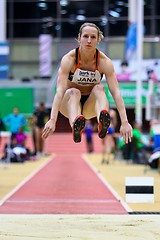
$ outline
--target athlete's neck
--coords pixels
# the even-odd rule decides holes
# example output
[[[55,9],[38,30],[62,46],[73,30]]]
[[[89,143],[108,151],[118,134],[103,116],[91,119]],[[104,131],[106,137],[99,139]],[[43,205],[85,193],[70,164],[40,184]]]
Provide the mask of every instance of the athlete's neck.
[[[79,48],[79,54],[81,61],[85,61],[83,62],[94,59],[95,58],[96,50],[97,49],[92,50],[94,49],[88,50],[87,51],[80,47]]]

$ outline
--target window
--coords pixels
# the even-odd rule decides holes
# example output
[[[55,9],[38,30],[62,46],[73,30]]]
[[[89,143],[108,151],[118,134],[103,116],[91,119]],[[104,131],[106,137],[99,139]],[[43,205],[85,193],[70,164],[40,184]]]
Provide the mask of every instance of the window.
[[[45,0],[47,1],[39,0],[7,0],[7,38],[36,38],[42,33],[47,33],[51,34],[55,37],[61,38],[77,37],[78,31],[81,24],[87,21],[96,23],[104,33],[105,33],[109,36],[124,36],[127,30],[128,14],[128,0],[117,1],[113,0],[87,0],[89,1],[81,0]],[[146,35],[155,35],[160,33],[160,29],[158,24],[160,20],[160,0],[144,0],[144,22],[146,25]]]

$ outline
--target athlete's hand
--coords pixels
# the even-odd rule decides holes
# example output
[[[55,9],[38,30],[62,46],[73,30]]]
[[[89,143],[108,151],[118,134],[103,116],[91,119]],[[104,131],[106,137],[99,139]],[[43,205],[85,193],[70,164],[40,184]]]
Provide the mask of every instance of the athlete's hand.
[[[46,139],[47,137],[53,134],[55,130],[56,124],[55,120],[51,119],[45,124],[43,131],[42,132],[42,138]]]
[[[125,143],[126,144],[127,144],[132,141],[132,129],[131,125],[127,122],[129,121],[125,121],[125,122],[121,124],[120,131],[121,136],[122,136]]]

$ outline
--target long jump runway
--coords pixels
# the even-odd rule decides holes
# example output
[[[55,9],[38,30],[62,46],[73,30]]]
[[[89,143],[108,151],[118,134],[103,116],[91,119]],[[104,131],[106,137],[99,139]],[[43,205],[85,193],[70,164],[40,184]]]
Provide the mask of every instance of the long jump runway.
[[[113,193],[83,158],[81,153],[73,152],[62,153],[58,152],[53,159],[49,161],[38,171],[30,178],[22,184],[7,198],[5,200],[0,207],[0,214],[127,214],[127,210],[125,208]]]

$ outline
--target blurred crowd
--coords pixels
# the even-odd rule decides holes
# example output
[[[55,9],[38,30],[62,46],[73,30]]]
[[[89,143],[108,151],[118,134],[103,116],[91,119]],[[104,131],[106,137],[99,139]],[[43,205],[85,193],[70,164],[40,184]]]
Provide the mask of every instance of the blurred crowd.
[[[105,138],[101,140],[101,164],[108,164],[115,159],[122,159],[128,162],[136,164],[144,164],[148,165],[152,168],[159,168],[160,160],[160,122],[156,119],[152,119],[150,122],[149,132],[143,132],[142,125],[134,121],[132,125],[133,129],[133,133],[132,142],[125,144],[122,138],[119,133],[119,129],[117,128],[118,122],[117,111],[111,108],[110,113],[111,119],[111,123],[109,128],[108,133]],[[86,148],[88,153],[94,153],[94,149],[93,132],[97,131],[95,124],[92,124],[91,120],[86,122],[85,132],[86,140]]]
[[[116,110],[110,108],[111,123],[109,128],[108,133],[104,139],[100,139],[101,143],[101,164],[108,164],[116,158],[121,158],[127,162],[130,162],[138,164],[147,164],[154,168],[158,168],[160,161],[160,122],[156,119],[152,119],[150,122],[150,127],[147,133],[142,131],[142,127],[139,123],[135,122],[132,125],[133,129],[133,133],[132,142],[125,144],[122,138],[119,133],[118,124],[118,114]],[[12,110],[14,111],[0,120],[0,132],[6,130],[10,132],[10,136],[7,142],[3,147],[3,152],[1,156],[1,161],[18,162],[23,162],[29,160],[36,160],[37,158],[46,154],[45,151],[44,141],[41,136],[43,128],[45,124],[49,117],[49,113],[46,109],[44,103],[40,103],[33,113],[29,124],[28,122],[24,115],[20,113],[18,108],[16,107]],[[93,133],[97,131],[97,123],[93,123],[92,119],[86,121],[84,131],[86,142],[86,150],[89,154],[94,152],[94,144]],[[30,126],[32,143],[33,148],[32,150],[28,147],[27,142],[28,134],[25,130],[27,124]]]
[[[49,115],[45,107],[44,103],[40,103],[37,109],[35,109],[31,118],[30,125],[32,136],[33,149],[28,148],[27,143],[28,134],[25,130],[28,124],[26,117],[22,114],[20,113],[18,108],[17,107],[13,108],[13,112],[1,119],[0,124],[0,131],[4,131],[6,130],[10,133],[9,136],[7,143],[5,144],[3,148],[3,152],[1,157],[1,161],[6,162],[24,162],[28,160],[36,160],[38,156],[39,157],[45,155],[44,146],[44,141],[41,137],[42,130],[47,120]]]

